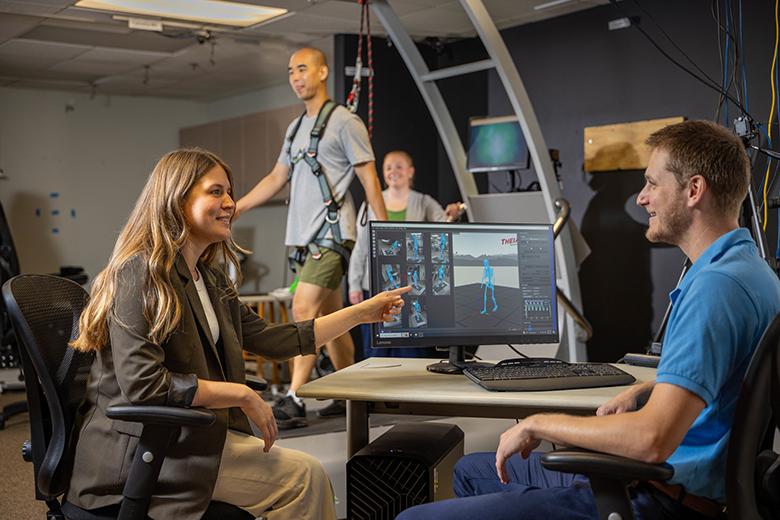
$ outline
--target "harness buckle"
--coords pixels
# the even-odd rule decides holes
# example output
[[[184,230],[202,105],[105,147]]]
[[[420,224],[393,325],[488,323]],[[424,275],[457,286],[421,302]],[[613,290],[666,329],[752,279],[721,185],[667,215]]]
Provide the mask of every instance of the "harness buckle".
[[[335,212],[335,218],[331,220],[330,213],[330,212],[325,215],[325,218],[326,222],[332,225],[338,223],[340,219],[340,216],[338,212]]]

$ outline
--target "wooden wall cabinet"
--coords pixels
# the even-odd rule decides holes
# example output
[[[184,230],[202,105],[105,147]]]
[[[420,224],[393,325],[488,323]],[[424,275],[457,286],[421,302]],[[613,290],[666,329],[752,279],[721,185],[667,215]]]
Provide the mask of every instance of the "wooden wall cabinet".
[[[235,185],[233,189],[236,199],[241,197],[266,175],[270,172],[278,158],[287,128],[291,121],[302,113],[303,108],[300,104],[290,106],[180,129],[179,140],[181,146],[197,146],[208,150],[216,154],[225,161],[232,171]],[[284,202],[288,197],[290,187],[285,187],[271,201]]]

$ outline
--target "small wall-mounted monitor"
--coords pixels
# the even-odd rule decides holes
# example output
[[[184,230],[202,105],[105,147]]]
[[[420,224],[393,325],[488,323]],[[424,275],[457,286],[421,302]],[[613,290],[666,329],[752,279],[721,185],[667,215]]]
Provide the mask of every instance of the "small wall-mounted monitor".
[[[469,142],[467,160],[467,171],[474,172],[509,171],[529,168],[529,152],[522,130],[516,117],[512,116],[505,117],[477,118],[471,118],[469,126]]]

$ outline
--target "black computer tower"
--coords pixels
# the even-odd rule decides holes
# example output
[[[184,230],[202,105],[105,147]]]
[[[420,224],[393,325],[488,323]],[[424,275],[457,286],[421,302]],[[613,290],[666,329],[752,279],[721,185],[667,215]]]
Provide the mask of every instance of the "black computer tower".
[[[453,497],[452,476],[454,465],[463,455],[464,434],[457,425],[437,423],[417,422],[398,424],[354,455],[347,463],[347,519],[352,520],[391,520],[404,509],[416,505]]]

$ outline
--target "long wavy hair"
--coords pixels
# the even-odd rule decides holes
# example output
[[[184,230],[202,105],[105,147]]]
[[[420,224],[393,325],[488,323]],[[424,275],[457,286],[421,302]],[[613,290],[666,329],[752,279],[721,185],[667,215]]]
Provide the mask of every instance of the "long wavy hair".
[[[118,318],[114,307],[120,272],[131,259],[139,257],[144,265],[143,294],[144,315],[149,325],[148,341],[159,345],[173,333],[181,319],[181,304],[173,288],[171,278],[178,253],[190,237],[183,209],[184,202],[192,187],[201,177],[216,166],[222,166],[232,187],[233,181],[229,167],[213,153],[197,148],[174,150],[162,157],[153,170],[127,222],[120,234],[106,268],[93,281],[90,300],[80,318],[79,335],[69,344],[75,349],[82,351],[99,350],[109,342],[108,323],[110,318],[125,326]],[[240,274],[239,261],[235,252],[247,253],[230,239],[208,245],[200,260],[209,268],[224,271],[222,263],[230,263]],[[237,295],[237,283],[230,283],[225,295]]]

